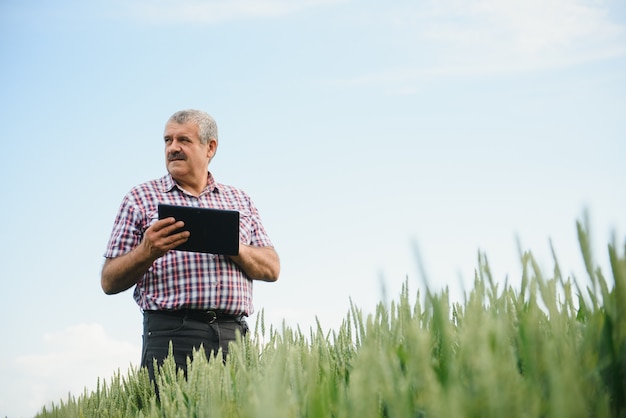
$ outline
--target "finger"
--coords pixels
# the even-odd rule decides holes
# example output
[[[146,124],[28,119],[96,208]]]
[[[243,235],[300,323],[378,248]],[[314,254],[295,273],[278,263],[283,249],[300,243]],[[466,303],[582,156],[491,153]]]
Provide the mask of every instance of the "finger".
[[[171,239],[177,242],[181,241],[183,242],[187,241],[190,235],[191,235],[190,231],[182,231],[175,234],[172,234],[168,236]]]
[[[148,229],[149,229],[156,232],[161,230],[164,228],[176,223],[176,219],[172,217],[167,217],[169,218],[160,219],[156,221],[151,225],[150,225]]]
[[[187,241],[190,235],[189,231],[185,231],[165,237],[164,249],[167,251],[175,248]]]
[[[169,225],[164,226],[162,229],[162,230],[167,231],[171,234],[174,231],[181,228],[185,225],[183,221],[175,221],[175,222]]]
[[[155,233],[159,233],[159,235],[163,235],[167,236],[184,227],[184,221],[177,221],[173,217],[169,217],[156,222],[150,227]]]

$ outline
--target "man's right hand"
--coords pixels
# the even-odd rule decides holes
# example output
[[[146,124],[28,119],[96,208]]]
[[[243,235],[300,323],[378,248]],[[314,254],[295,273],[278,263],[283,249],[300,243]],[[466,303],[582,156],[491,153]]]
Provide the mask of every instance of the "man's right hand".
[[[177,221],[171,217],[156,221],[145,231],[143,239],[138,246],[126,254],[113,258],[106,258],[101,275],[101,284],[103,291],[107,294],[115,294],[126,290],[135,285],[156,259],[160,258],[168,251],[187,241],[190,235],[189,231],[178,232],[184,225],[184,221]]]
[[[147,258],[151,260],[150,264],[155,260],[163,255],[168,251],[175,248],[187,241],[190,235],[189,231],[175,232],[184,227],[184,221],[176,221],[172,216],[155,222],[145,231],[143,239],[140,245],[145,253]]]

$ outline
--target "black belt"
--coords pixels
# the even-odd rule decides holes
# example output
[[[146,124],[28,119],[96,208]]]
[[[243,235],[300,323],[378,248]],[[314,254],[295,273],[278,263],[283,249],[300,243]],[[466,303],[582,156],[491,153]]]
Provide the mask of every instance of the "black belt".
[[[220,322],[224,321],[229,322],[233,321],[238,322],[243,319],[244,315],[236,315],[225,313],[220,310],[208,310],[186,309],[182,309],[178,310],[148,310],[143,312],[147,314],[152,314],[172,316],[199,321],[207,323]]]

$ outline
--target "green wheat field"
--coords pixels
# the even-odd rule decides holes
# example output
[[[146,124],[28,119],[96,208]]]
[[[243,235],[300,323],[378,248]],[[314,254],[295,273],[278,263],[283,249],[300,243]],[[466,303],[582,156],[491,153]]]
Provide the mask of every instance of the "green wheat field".
[[[520,254],[523,268],[520,288],[498,285],[491,275],[485,255],[479,256],[473,289],[466,293],[463,303],[451,303],[447,291],[411,294],[406,283],[397,300],[376,306],[375,313],[365,316],[359,308],[351,305],[340,328],[326,332],[319,326],[306,332],[284,326],[279,330],[265,327],[261,312],[250,335],[234,344],[226,362],[195,355],[187,379],[176,372],[173,362],[167,359],[158,377],[159,401],[145,371],[131,368],[99,382],[95,391],[74,395],[42,409],[37,417],[325,417],[359,418],[376,417],[626,417],[626,248],[609,243],[610,272],[601,272],[592,259],[587,225],[578,223],[578,237],[588,276],[583,278],[563,277],[556,256],[552,272],[541,271],[530,252]]]

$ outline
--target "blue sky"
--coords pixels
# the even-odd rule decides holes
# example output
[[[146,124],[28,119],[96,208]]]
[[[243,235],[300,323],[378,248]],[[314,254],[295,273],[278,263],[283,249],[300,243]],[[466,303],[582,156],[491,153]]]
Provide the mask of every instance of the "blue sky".
[[[552,268],[549,243],[551,239],[563,270],[584,281],[574,225],[588,210],[597,262],[606,269],[606,244],[614,237],[623,244],[625,230],[623,180],[626,174],[626,6],[619,0],[459,0],[374,2],[347,0],[179,1],[4,1],[0,4],[0,51],[2,55],[0,108],[5,156],[0,171],[4,192],[0,223],[1,301],[0,416],[31,416],[46,403],[95,386],[98,376],[106,378],[140,360],[141,315],[129,292],[106,297],[98,286],[102,256],[120,200],[133,185],[165,174],[162,139],[164,123],[174,111],[193,107],[209,111],[218,122],[221,143],[210,169],[220,182],[241,186],[252,196],[280,255],[283,269],[278,283],[255,285],[255,305],[269,324],[311,327],[317,317],[327,330],[339,326],[351,301],[369,313],[384,296],[395,298],[406,279],[413,293],[424,288],[414,249],[419,249],[431,288],[449,288],[456,299],[471,286],[478,250],[486,252],[498,282],[518,283],[520,272],[517,243],[533,251],[547,272]]]

